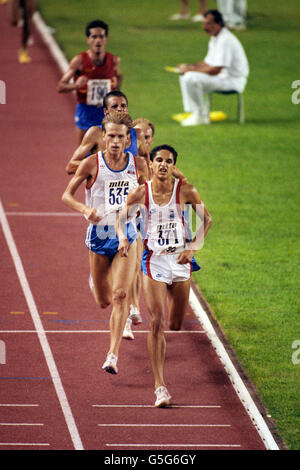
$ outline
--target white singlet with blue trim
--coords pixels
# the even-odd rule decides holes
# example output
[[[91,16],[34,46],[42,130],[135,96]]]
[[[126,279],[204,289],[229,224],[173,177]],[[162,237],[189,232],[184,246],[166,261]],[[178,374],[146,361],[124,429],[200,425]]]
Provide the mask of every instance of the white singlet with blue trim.
[[[128,193],[138,186],[137,172],[135,158],[130,152],[127,152],[128,159],[125,167],[121,170],[116,171],[109,168],[106,162],[101,150],[97,155],[97,175],[91,187],[86,189],[86,205],[97,209],[102,218],[98,225],[90,224],[87,230],[86,243],[87,247],[93,251],[103,254],[108,249],[112,253],[118,246],[118,239],[115,230],[116,214],[126,203]],[[133,226],[128,228],[130,239],[133,241],[135,233]]]

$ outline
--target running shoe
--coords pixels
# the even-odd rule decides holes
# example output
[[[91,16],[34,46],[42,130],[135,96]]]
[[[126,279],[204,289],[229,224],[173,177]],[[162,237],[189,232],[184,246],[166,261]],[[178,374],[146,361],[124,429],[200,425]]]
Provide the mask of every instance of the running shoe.
[[[132,320],[128,317],[126,321],[126,322],[123,333],[123,338],[128,339],[134,340],[134,336],[131,328],[132,322]]]
[[[185,14],[180,13],[176,13],[169,17],[169,20],[175,21],[179,20],[183,20],[188,19],[190,18],[190,14],[189,13]]]
[[[106,360],[103,365],[102,368],[104,370],[109,373],[116,375],[118,373],[117,364],[117,355],[116,357],[113,353],[109,353],[111,354],[108,354]]]
[[[155,407],[162,407],[169,406],[171,403],[171,397],[166,387],[162,386],[159,386],[155,391],[156,399],[155,403]]]
[[[32,60],[30,56],[29,56],[27,51],[23,49],[22,48],[19,52],[18,57],[19,63],[22,64],[30,63]]]
[[[138,309],[138,308],[131,305],[130,308],[130,312],[129,317],[134,325],[137,325],[142,323],[142,318]]]
[[[193,22],[203,22],[204,18],[202,14],[197,14],[193,16],[192,19]]]

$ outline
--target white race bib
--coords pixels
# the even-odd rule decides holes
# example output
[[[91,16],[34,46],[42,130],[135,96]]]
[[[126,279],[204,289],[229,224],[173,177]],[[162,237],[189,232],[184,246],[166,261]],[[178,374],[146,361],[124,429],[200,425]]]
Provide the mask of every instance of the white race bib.
[[[103,99],[107,93],[111,91],[111,80],[109,79],[94,79],[92,80],[88,80],[87,87],[87,99],[86,103],[89,105],[98,106],[102,106],[103,104]]]
[[[155,254],[161,254],[176,253],[180,252],[184,250],[184,242],[182,228],[175,220],[174,222],[170,222],[154,225],[151,233],[152,239],[154,246],[154,250]]]
[[[113,180],[109,181],[105,181],[105,213],[109,213],[113,211],[117,211],[123,207],[126,204],[127,196],[131,188],[130,181],[126,180]]]

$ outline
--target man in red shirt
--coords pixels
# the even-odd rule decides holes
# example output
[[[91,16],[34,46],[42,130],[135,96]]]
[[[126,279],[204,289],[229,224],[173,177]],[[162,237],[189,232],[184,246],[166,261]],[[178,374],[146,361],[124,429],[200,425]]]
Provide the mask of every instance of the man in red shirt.
[[[120,69],[120,57],[105,51],[108,38],[108,25],[104,22],[100,20],[94,20],[86,25],[86,36],[89,49],[77,55],[71,60],[68,70],[64,73],[57,86],[57,91],[61,93],[67,92],[76,91],[77,103],[74,120],[77,127],[77,131],[80,144],[83,137],[88,128],[92,126],[101,124],[104,115],[103,106],[103,99],[106,94],[112,90],[119,90],[121,86],[123,76]]]

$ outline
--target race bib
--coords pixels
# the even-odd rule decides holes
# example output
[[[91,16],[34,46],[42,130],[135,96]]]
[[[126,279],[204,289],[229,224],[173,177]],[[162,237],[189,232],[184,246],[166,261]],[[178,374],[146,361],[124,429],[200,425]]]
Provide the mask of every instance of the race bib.
[[[127,196],[131,188],[130,181],[118,180],[112,181],[105,181],[105,213],[115,212],[121,209],[125,205],[127,198]]]
[[[87,99],[86,103],[89,105],[98,106],[103,106],[103,99],[107,93],[111,91],[111,80],[109,79],[94,79],[92,80],[88,80],[87,87]]]
[[[184,250],[184,241],[181,223],[180,225],[176,222],[177,221],[154,225],[152,232],[152,239],[154,246],[154,252],[157,254],[166,254],[177,253]]]

